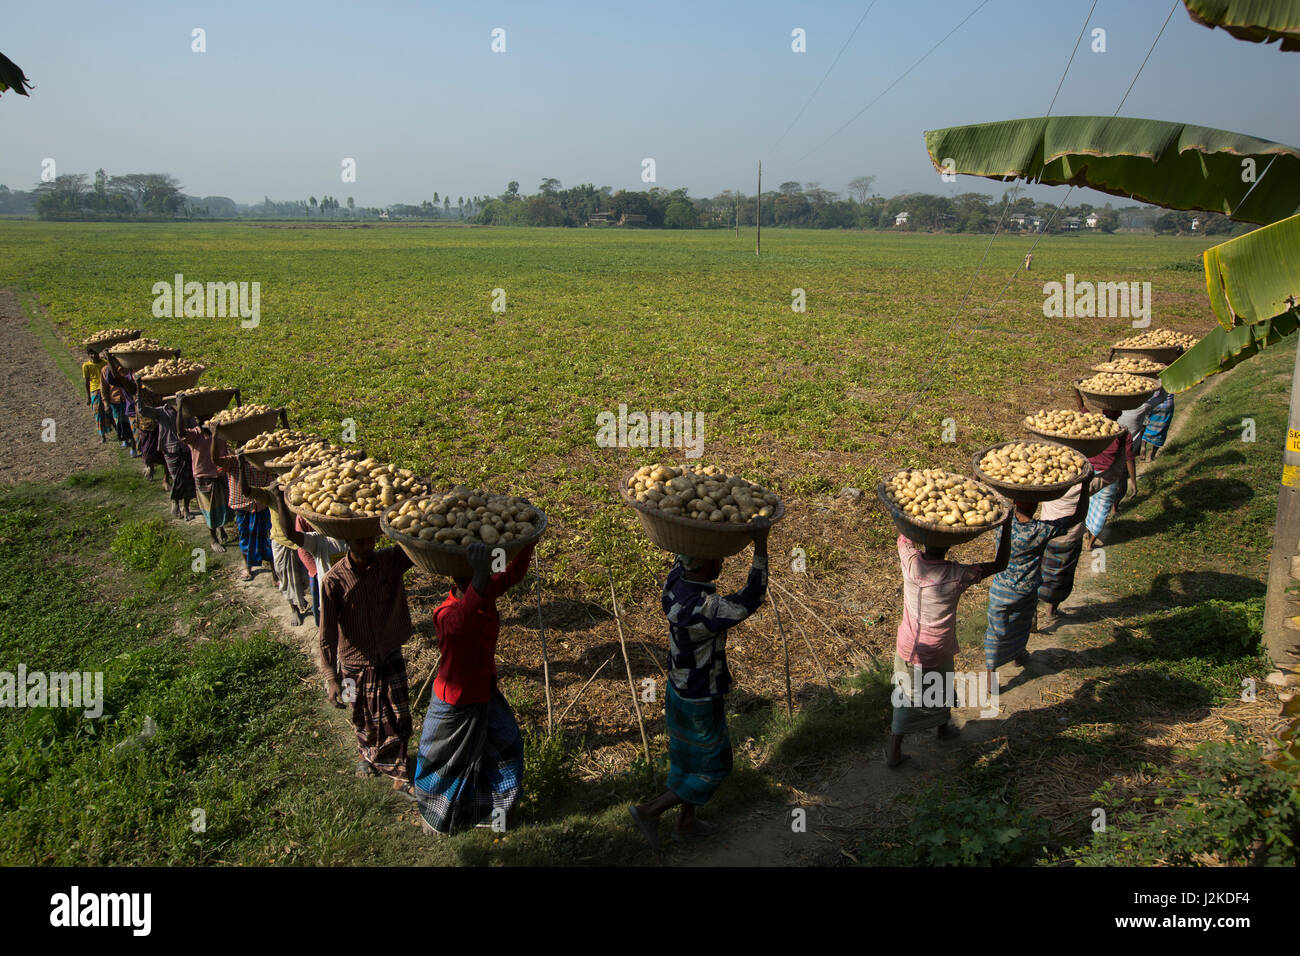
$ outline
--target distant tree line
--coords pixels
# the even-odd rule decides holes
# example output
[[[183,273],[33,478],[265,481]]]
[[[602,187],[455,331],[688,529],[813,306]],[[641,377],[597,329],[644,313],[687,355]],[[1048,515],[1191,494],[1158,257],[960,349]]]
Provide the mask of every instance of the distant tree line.
[[[499,196],[453,197],[436,192],[418,204],[397,203],[384,208],[356,206],[353,197],[311,196],[302,200],[276,201],[267,196],[260,204],[242,205],[222,196],[196,197],[185,195],[175,177],[158,173],[109,176],[100,168],[92,179],[84,174],[61,175],[25,193],[0,185],[0,215],[36,215],[42,219],[207,219],[456,220],[488,225],[569,227],[626,225],[675,229],[753,227],[761,214],[763,227],[783,227],[977,233],[1001,231],[1082,231],[1151,230],[1163,234],[1227,234],[1240,226],[1223,216],[1172,212],[1137,205],[1114,209],[1109,202],[1099,209],[1087,203],[1061,208],[1026,197],[1000,199],[974,191],[947,196],[909,192],[887,198],[872,192],[874,176],[858,176],[849,182],[844,196],[819,184],[787,181],[759,197],[726,190],[713,197],[690,197],[686,188],[631,191],[585,184],[565,189],[557,178],[544,178],[534,195],[521,194],[519,181],[511,181]]]

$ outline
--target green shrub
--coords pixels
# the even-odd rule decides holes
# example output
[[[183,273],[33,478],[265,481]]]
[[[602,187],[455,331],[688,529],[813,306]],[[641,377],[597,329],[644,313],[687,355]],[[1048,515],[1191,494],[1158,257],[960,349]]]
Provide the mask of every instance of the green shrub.
[[[117,534],[110,549],[128,568],[145,573],[145,579],[150,587],[156,590],[176,580],[190,569],[190,549],[184,539],[160,517],[146,521],[132,521],[125,524]]]
[[[932,787],[913,797],[913,812],[897,843],[887,840],[879,844],[862,846],[863,863],[869,865],[936,866],[1000,866],[1030,864],[1050,837],[1050,829],[1043,819],[1013,806],[1005,805],[991,793],[955,797],[942,787]]]

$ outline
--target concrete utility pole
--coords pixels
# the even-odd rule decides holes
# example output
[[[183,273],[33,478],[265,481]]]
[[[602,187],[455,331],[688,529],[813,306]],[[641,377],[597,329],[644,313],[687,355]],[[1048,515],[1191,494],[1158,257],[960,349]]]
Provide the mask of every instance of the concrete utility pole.
[[[1300,643],[1300,608],[1296,593],[1291,593],[1300,583],[1300,387],[1300,348],[1298,346],[1293,376],[1276,521],[1267,581],[1266,603],[1263,624],[1263,638],[1270,658],[1282,672],[1295,672],[1297,668],[1296,646]],[[1295,296],[1288,303],[1295,308]]]

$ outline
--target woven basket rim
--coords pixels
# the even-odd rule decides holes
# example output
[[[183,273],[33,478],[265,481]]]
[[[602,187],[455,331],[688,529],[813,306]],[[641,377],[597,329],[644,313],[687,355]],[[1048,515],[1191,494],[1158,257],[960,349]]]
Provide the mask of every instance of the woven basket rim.
[[[1014,492],[1023,492],[1034,496],[1058,492],[1063,493],[1073,486],[1091,478],[1093,470],[1087,456],[1077,450],[1055,440],[1039,440],[1039,443],[1056,445],[1070,450],[1084,459],[1082,472],[1072,479],[1047,485],[1015,485],[1003,484],[987,476],[979,466],[979,462],[988,452],[1006,445],[1019,443],[1024,440],[1012,439],[989,446],[975,453],[972,462],[976,477],[980,481],[988,485],[1004,497],[1015,500]],[[1014,488],[1013,493],[1007,493]]]
[[[627,485],[627,480],[636,474],[632,472],[622,478],[619,490],[625,502],[637,511],[653,520],[658,520],[668,524],[673,524],[692,530],[733,534],[744,534],[747,538],[752,536],[752,529],[749,523],[713,522],[665,513],[636,500]],[[778,497],[778,502],[768,520],[772,526],[784,517],[785,511],[784,501]]]
[[[889,498],[886,479],[882,479],[877,486],[877,495],[882,504],[889,513],[906,523],[928,533],[955,535],[973,538],[986,531],[998,528],[1006,519],[1010,513],[1009,499],[985,482],[975,479],[980,484],[984,484],[997,499],[996,505],[999,510],[997,520],[981,526],[932,525],[917,520],[903,511],[901,507]],[[898,469],[898,471],[913,471],[921,469]]]
[[[1103,367],[1111,363],[1108,362],[1095,365],[1091,367],[1093,372],[1109,374],[1130,374],[1141,377],[1154,377],[1169,367],[1168,364],[1158,363],[1161,367],[1157,370],[1149,372],[1117,372],[1116,370]]]
[[[88,351],[92,349],[98,352],[103,352],[115,345],[124,342],[132,341],[141,337],[141,330],[136,329],[129,337],[110,336],[98,341],[93,341],[89,339],[83,341],[82,346]]]
[[[314,526],[318,524],[325,526],[335,524],[347,528],[357,528],[363,524],[372,523],[382,519],[377,516],[358,517],[350,516],[340,517],[336,516],[322,515],[304,508],[291,504],[286,493],[285,500],[286,506],[291,513],[302,518]],[[356,537],[376,537],[379,535],[360,534],[362,535],[331,534],[328,536],[341,538]]]
[[[1081,443],[1105,443],[1101,445],[1102,450],[1120,437],[1124,430],[1122,426],[1113,436],[1101,436],[1079,437],[1065,436],[1061,437],[1049,435],[1022,423],[1022,427],[1033,436],[1036,440],[1048,443],[1064,445],[1089,457],[1079,449],[1069,445],[1067,439],[1077,441]]]

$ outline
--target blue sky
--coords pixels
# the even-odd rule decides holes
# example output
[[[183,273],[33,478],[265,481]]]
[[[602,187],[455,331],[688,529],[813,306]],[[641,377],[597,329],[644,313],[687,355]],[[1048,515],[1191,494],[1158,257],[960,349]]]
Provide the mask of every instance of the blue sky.
[[[60,172],[170,172],[191,195],[227,195],[240,202],[331,195],[367,206],[453,195],[498,194],[515,178],[528,193],[544,178],[641,189],[642,158],[654,157],[659,187],[687,186],[697,197],[736,187],[753,192],[755,163],[763,160],[765,186],[790,179],[841,191],[856,174],[876,175],[878,192],[1000,190],[999,184],[967,177],[943,185],[924,154],[924,129],[1044,114],[1092,0],[993,0],[888,95],[841,133],[822,142],[978,5],[978,0],[880,0],[791,134],[778,143],[870,1],[808,3],[755,0],[746,2],[348,3],[297,0],[203,4],[96,1],[9,5],[0,49],[22,66],[37,87],[29,100],[5,93],[0,100],[0,184],[30,189],[48,156]],[[1300,58],[1193,24],[1180,4],[1122,113],[1186,121],[1300,145]],[[1111,114],[1170,9],[1163,0],[1099,0],[1090,25],[1106,29],[1107,53],[1093,53],[1085,36],[1053,113]],[[357,160],[357,182],[340,182],[343,158]],[[791,52],[791,30],[806,30],[807,53]],[[205,29],[207,52],[191,52],[191,30]],[[506,52],[491,52],[492,29],[505,29]],[[1057,200],[1061,191],[1042,187],[1034,195]]]

